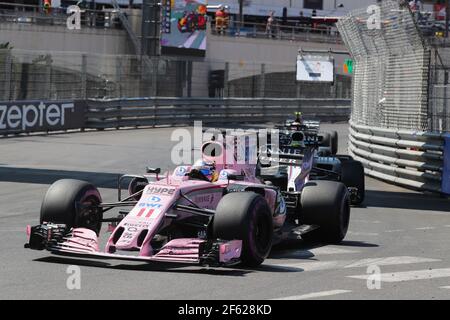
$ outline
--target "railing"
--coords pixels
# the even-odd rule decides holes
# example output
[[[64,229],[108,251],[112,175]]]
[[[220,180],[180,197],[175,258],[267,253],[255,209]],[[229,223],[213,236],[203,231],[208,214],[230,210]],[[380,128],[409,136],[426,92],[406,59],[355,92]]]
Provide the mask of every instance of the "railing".
[[[343,99],[262,99],[230,98],[223,99],[205,98],[139,98],[135,99],[87,100],[86,123],[85,128],[94,128],[98,129],[128,127],[192,124],[194,120],[199,120],[205,123],[217,123],[224,124],[234,122],[246,122],[250,123],[284,121],[287,115],[296,111],[300,111],[309,116],[327,121],[347,121],[350,113],[350,101]]]
[[[259,38],[283,40],[294,41],[306,41],[332,43],[342,43],[342,40],[336,27],[332,26],[321,25],[313,26],[298,24],[294,22],[284,24],[278,23],[274,23],[271,28],[267,28],[267,25],[263,23],[259,23],[245,22],[242,26],[239,21],[232,21],[222,35],[233,37],[240,37]],[[218,34],[215,29],[215,21],[211,20],[211,30],[212,34]]]
[[[53,8],[47,13],[43,12],[41,7],[34,5],[30,5],[0,2],[0,23],[8,22],[26,24],[53,25],[66,25],[68,15],[66,12],[66,8]],[[84,26],[92,28],[123,28],[119,13],[116,9],[110,8],[112,9],[99,10],[81,9],[81,26]]]
[[[388,129],[358,125],[350,120],[349,154],[364,165],[366,174],[388,182],[426,191],[448,193],[443,186],[445,182],[442,175],[445,170],[444,159],[448,154],[444,155],[445,143],[445,134],[416,131]]]

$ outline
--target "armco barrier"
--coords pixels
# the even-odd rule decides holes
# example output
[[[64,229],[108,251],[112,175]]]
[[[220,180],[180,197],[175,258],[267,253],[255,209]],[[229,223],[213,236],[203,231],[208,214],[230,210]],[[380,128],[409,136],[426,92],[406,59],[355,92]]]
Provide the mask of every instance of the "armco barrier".
[[[241,122],[254,123],[272,121],[282,121],[295,111],[301,111],[310,117],[320,118],[324,121],[347,121],[350,113],[350,100],[338,99],[284,99],[230,98],[219,99],[213,98],[140,98],[134,99],[87,100],[87,119],[85,128],[114,128],[134,126],[148,126],[192,124],[194,120],[199,120],[205,123],[223,123]]]
[[[356,124],[350,120],[349,154],[364,164],[366,174],[389,182],[422,190],[450,194],[444,171],[446,163],[444,162],[445,134],[414,131],[379,128]]]
[[[296,111],[301,111],[309,117],[317,118],[326,121],[348,121],[350,113],[350,100],[340,99],[263,99],[227,98],[223,99],[213,98],[130,98],[124,99],[73,101],[16,101],[0,102],[0,135],[5,135],[23,133],[58,131],[70,129],[98,129],[147,126],[176,125],[192,125],[194,120],[199,120],[205,123],[213,123],[222,124],[244,122],[251,123],[284,121],[286,117]]]

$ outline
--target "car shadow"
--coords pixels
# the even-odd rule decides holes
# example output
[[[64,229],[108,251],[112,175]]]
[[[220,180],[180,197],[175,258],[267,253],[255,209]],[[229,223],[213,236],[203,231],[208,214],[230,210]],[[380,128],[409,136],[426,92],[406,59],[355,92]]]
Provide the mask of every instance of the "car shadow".
[[[438,195],[416,192],[412,191],[400,192],[370,190],[366,190],[366,196],[363,205],[365,208],[372,207],[402,209],[429,211],[441,211],[448,212],[449,210],[448,199],[443,198]]]
[[[306,242],[300,239],[296,240],[291,240],[278,244],[272,248],[269,258],[276,259],[288,259],[310,260],[317,261],[314,254],[311,250],[323,247],[329,246],[329,243],[322,243],[318,242],[314,243]],[[370,243],[362,241],[353,241],[345,240],[340,243],[334,246],[341,247],[364,247],[368,248],[373,247],[379,247],[379,244]]]
[[[109,262],[86,258],[79,258],[59,256],[55,255],[35,259],[32,261],[47,263],[51,263],[69,265],[76,265],[95,268],[100,268],[116,270],[152,272],[167,272],[193,274],[205,274],[215,276],[226,276],[241,277],[254,272],[261,272],[294,273],[303,272],[303,269],[295,266],[283,265],[277,265],[275,259],[285,259],[305,261],[318,261],[310,250],[326,246],[329,244],[313,244],[307,243],[301,240],[291,240],[274,246],[268,258],[274,260],[275,262],[266,260],[262,265],[253,268],[245,266],[215,267],[206,267],[193,265],[155,262],[156,263],[123,264],[125,263],[115,264]],[[370,243],[357,241],[344,241],[336,246],[348,247],[378,247],[378,245]]]
[[[45,257],[32,260],[38,262],[70,265],[74,265],[97,268],[101,268],[115,270],[135,271],[160,272],[188,273],[191,274],[206,274],[218,276],[243,276],[252,270],[231,269],[225,268],[208,268],[183,264],[177,265],[173,263],[149,262],[150,263],[128,264],[114,264],[109,262],[87,259],[66,257],[52,256]]]
[[[76,179],[88,181],[101,188],[117,188],[118,178],[123,174],[115,173],[92,172],[84,171],[56,170],[48,169],[17,168],[16,167],[0,167],[0,181],[3,182],[29,183],[36,184],[44,184],[49,185],[60,179]]]

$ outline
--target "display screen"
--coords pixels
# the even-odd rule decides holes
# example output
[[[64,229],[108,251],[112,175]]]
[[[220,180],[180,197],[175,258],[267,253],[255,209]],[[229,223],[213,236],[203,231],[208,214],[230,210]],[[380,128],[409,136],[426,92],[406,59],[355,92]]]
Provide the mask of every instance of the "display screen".
[[[206,1],[194,0],[164,0],[162,3],[162,30],[161,45],[163,54],[188,55],[205,56],[206,46],[207,9],[206,5]]]

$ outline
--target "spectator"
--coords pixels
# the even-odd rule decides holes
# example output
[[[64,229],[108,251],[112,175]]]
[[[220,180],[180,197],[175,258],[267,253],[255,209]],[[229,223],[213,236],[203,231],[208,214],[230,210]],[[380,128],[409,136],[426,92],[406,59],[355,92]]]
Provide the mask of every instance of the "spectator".
[[[312,10],[311,21],[311,26],[314,30],[315,29],[318,27],[318,23],[316,22],[314,18],[317,17],[317,13],[316,9],[314,9]]]
[[[228,27],[229,16],[227,12],[225,11],[225,7],[222,5],[221,5],[215,14],[215,27],[217,34],[224,34],[225,29],[229,28]]]
[[[308,17],[304,16],[304,12],[302,11],[301,10],[299,14],[299,18],[298,22],[297,27],[301,28],[310,27],[311,25],[311,19]],[[302,31],[304,30],[299,30]]]
[[[273,37],[273,29],[275,20],[274,17],[274,11],[271,11],[267,20],[266,29],[266,33],[270,38]]]

